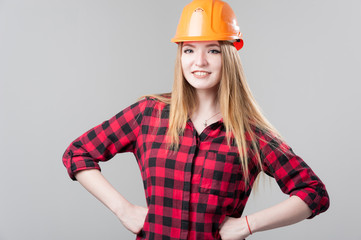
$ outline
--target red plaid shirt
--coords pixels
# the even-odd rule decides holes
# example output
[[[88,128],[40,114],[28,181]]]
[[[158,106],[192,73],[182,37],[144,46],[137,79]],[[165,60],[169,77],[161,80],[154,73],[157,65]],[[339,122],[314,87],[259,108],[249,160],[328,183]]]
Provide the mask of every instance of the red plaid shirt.
[[[218,229],[225,216],[237,217],[241,216],[250,193],[252,184],[260,171],[255,156],[249,150],[250,186],[245,187],[244,179],[239,162],[239,154],[235,145],[227,145],[225,128],[221,120],[206,127],[199,136],[189,119],[181,139],[180,148],[176,151],[168,150],[165,140],[165,134],[168,126],[169,106],[154,99],[146,98],[123,110],[115,116],[90,130],[75,140],[64,153],[63,161],[71,178],[75,180],[74,173],[81,170],[92,169],[100,169],[97,162],[110,160],[115,154],[122,152],[133,152],[137,160],[142,175],[147,203],[149,211],[142,230],[138,235],[136,239],[220,239]],[[320,180],[301,158],[294,154],[290,147],[279,139],[270,136],[255,128],[255,134],[259,137],[260,153],[265,173],[275,178],[282,191],[287,194],[299,196],[309,207],[312,211],[312,217],[328,208],[329,200],[324,184]]]

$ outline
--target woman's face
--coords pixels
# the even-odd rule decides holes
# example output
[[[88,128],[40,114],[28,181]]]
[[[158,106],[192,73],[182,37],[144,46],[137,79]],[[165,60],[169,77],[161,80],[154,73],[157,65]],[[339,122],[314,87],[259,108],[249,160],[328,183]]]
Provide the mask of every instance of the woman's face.
[[[183,74],[188,83],[196,89],[199,90],[205,90],[218,89],[218,85],[221,79],[222,58],[221,55],[220,45],[218,41],[195,41],[193,42],[184,42],[182,48],[181,62],[182,66]]]

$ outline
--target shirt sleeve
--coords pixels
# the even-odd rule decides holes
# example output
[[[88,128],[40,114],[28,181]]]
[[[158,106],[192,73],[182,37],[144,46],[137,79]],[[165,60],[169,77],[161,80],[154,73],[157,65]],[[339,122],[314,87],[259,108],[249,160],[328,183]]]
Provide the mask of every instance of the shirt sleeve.
[[[283,192],[291,196],[295,195],[302,199],[309,207],[312,211],[312,215],[308,218],[312,218],[318,214],[327,210],[329,206],[329,197],[324,184],[307,164],[298,156],[291,149],[284,141],[274,136],[263,135],[260,139],[260,155],[263,162],[263,171],[268,175],[275,178],[277,183]]]
[[[63,155],[63,163],[67,169],[69,175],[71,179],[76,180],[74,174],[79,171],[89,169],[100,169],[98,162],[101,161],[106,161],[112,158],[116,153],[125,152],[134,152],[136,141],[143,116],[143,112],[146,104],[146,99],[137,102],[123,110],[108,120],[97,126],[89,130],[72,142]]]

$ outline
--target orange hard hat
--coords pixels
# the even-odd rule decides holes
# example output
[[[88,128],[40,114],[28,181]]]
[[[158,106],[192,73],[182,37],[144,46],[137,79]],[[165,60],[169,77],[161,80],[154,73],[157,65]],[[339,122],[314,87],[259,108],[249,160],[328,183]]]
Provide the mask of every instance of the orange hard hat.
[[[194,0],[184,7],[177,29],[176,34],[171,40],[172,42],[199,41],[211,41],[216,40],[218,41],[227,40],[232,42],[238,51],[243,47],[243,41],[235,15],[231,7],[227,3],[220,0]]]

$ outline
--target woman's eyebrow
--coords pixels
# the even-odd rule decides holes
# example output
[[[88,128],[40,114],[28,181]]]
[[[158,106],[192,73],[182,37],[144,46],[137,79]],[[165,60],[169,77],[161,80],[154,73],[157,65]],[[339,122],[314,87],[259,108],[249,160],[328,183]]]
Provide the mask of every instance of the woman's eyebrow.
[[[195,48],[195,46],[193,45],[188,43],[184,43],[183,46],[184,48],[186,46]]]
[[[209,44],[205,46],[208,47],[216,47],[214,46],[219,47],[221,46],[217,44]]]
[[[189,43],[184,43],[183,46],[184,48],[186,46],[195,48],[195,45],[193,45]],[[216,47],[214,46],[219,47],[221,46],[217,44],[209,44],[205,46],[208,47]]]

